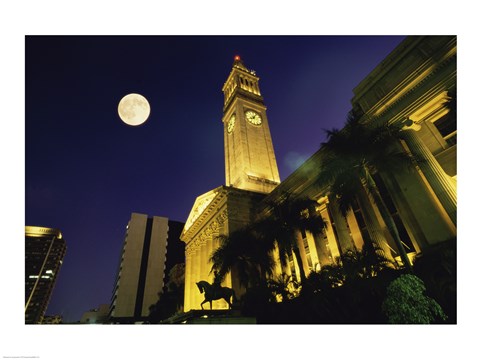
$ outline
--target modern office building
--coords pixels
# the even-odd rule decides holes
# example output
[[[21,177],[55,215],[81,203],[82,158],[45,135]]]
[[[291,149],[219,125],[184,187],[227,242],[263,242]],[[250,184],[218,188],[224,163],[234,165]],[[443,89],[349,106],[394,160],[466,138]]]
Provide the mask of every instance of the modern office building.
[[[25,226],[25,324],[41,324],[48,306],[56,280],[66,252],[66,243],[60,231],[56,229],[33,226]]]
[[[175,263],[184,263],[184,244],[178,239],[184,224],[168,220],[168,218],[155,216],[150,217],[144,214],[132,213],[131,218],[127,226],[119,267],[112,296],[109,315],[111,323],[132,323],[143,322],[148,318],[150,306],[157,302],[159,293],[161,293],[166,282],[166,276]]]
[[[321,148],[286,179],[280,183],[265,107],[259,86],[259,78],[236,57],[231,71],[223,88],[224,96],[223,118],[225,150],[226,184],[201,195],[196,199],[181,236],[186,245],[185,258],[185,311],[199,309],[203,298],[194,284],[202,279],[212,282],[210,255],[218,246],[217,235],[227,235],[251,222],[254,216],[253,209],[255,205],[264,204],[264,215],[269,213],[269,204],[281,202],[282,196],[287,193],[294,197],[306,197],[318,201],[317,209],[328,225],[320,236],[306,232],[297,237],[301,263],[291,254],[289,267],[277,270],[299,277],[298,264],[303,264],[305,275],[331,264],[349,247],[361,249],[364,243],[373,242],[383,249],[386,256],[401,262],[400,251],[388,229],[376,203],[368,193],[358,194],[357,205],[344,215],[338,209],[327,188],[319,188],[316,183],[322,171],[324,152]],[[408,154],[413,154],[419,161],[413,171],[401,171],[389,176],[378,173],[380,193],[399,231],[404,249],[411,259],[428,247],[437,243],[456,239],[456,195],[456,36],[409,36],[392,51],[353,91],[352,110],[362,123],[379,124],[403,124],[404,139],[397,144]],[[238,295],[242,290],[234,270],[225,280],[223,285],[233,287]],[[228,306],[222,301],[216,301],[213,308],[224,309]]]

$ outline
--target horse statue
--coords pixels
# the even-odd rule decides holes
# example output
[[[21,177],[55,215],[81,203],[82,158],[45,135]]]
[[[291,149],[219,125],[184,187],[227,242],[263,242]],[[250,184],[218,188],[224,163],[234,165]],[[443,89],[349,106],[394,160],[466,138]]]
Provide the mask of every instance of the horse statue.
[[[212,300],[224,299],[228,304],[230,310],[232,306],[230,299],[231,298],[235,299],[235,294],[233,289],[226,287],[217,287],[211,284],[206,281],[200,281],[196,283],[196,284],[199,289],[200,293],[205,293],[205,300],[200,304],[203,310],[203,304],[210,301],[210,311],[212,308]]]

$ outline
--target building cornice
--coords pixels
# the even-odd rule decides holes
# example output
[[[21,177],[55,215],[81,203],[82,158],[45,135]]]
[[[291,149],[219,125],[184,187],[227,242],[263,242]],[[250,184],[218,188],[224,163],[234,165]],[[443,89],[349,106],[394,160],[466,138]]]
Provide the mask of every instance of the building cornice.
[[[61,239],[62,237],[62,233],[57,229],[44,227],[32,226],[25,226],[25,235],[31,237],[55,236],[56,238]]]
[[[233,100],[241,99],[254,102],[255,103],[260,104],[264,107],[266,108],[265,106],[263,97],[252,93],[240,88],[237,88],[231,96],[224,106],[223,111],[224,114],[226,114],[230,108],[233,103],[236,102]]]
[[[456,37],[434,37],[422,36],[420,37],[409,37],[405,40],[354,89],[355,96],[351,101],[354,109],[360,107],[365,114],[365,121],[373,121],[378,118],[382,118],[394,109],[398,111],[399,105],[415,92],[418,98],[418,90],[427,84],[433,89],[436,79],[444,77],[442,70],[449,66],[456,58]],[[441,49],[437,51],[431,42],[439,40],[443,41]],[[415,68],[406,68],[404,63],[413,63],[412,56],[415,60]],[[441,81],[445,84],[449,83],[449,79]],[[454,71],[451,78],[455,79],[456,71]],[[448,71],[447,76],[452,75],[452,71]],[[388,76],[388,82],[384,81]],[[390,84],[396,85],[390,88]],[[445,86],[441,89],[445,91]]]

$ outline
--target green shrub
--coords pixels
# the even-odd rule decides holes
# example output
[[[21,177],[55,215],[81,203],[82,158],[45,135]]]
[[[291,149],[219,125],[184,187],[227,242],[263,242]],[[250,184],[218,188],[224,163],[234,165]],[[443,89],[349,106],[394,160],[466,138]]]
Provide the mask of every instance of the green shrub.
[[[389,323],[396,324],[429,324],[439,319],[446,320],[446,316],[438,303],[433,299],[425,295],[425,286],[422,280],[414,275],[407,274],[399,277],[390,283],[387,289],[387,295],[385,300],[382,305],[382,310],[387,317]]]

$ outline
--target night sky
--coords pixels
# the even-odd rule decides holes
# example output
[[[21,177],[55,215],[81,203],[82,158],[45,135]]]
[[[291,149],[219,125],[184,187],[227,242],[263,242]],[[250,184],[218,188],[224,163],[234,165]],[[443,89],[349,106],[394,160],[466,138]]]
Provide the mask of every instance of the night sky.
[[[67,251],[47,314],[62,314],[67,322],[79,321],[84,312],[110,300],[126,226],[133,211],[185,222],[196,197],[225,183],[222,116],[223,96],[221,89],[232,67],[234,55],[240,55],[247,67],[255,70],[260,79],[260,89],[264,98],[280,175],[282,180],[318,149],[325,136],[324,129],[341,128],[349,109],[354,87],[402,41],[402,36],[119,36],[58,36],[52,37],[28,36],[25,42],[25,225],[59,228],[67,242]],[[117,115],[117,104],[123,96],[132,92],[142,94],[150,102],[151,114],[146,123],[137,127],[126,126]]]
[[[473,164],[478,163],[478,95],[480,46],[478,40],[478,13],[475,2],[428,1],[409,0],[388,4],[381,0],[316,2],[191,0],[165,1],[28,1],[3,3],[0,66],[2,117],[0,140],[2,159],[1,218],[3,227],[0,256],[2,294],[0,356],[7,357],[34,357],[42,359],[146,359],[173,356],[183,359],[259,358],[298,359],[315,357],[368,359],[404,357],[405,352],[423,358],[456,358],[460,352],[476,354],[474,333],[478,327],[478,274],[478,175]],[[427,34],[458,35],[459,211],[458,326],[288,326],[28,326],[24,324],[24,225],[55,227],[63,232],[68,248],[47,313],[63,315],[66,321],[78,321],[84,312],[103,303],[109,303],[126,225],[133,211],[185,221],[197,196],[225,183],[223,151],[222,88],[237,53],[248,68],[256,70],[265,102],[281,179],[285,179],[302,160],[315,152],[324,138],[324,128],[341,127],[349,110],[354,87],[402,40],[404,36],[340,37],[336,36],[278,37],[197,36],[228,34],[410,35]],[[123,124],[116,113],[119,100],[129,92],[139,92],[149,100],[153,113],[144,125],[134,128]],[[165,36],[133,37],[39,37],[35,34],[138,34],[198,35],[189,37]]]

